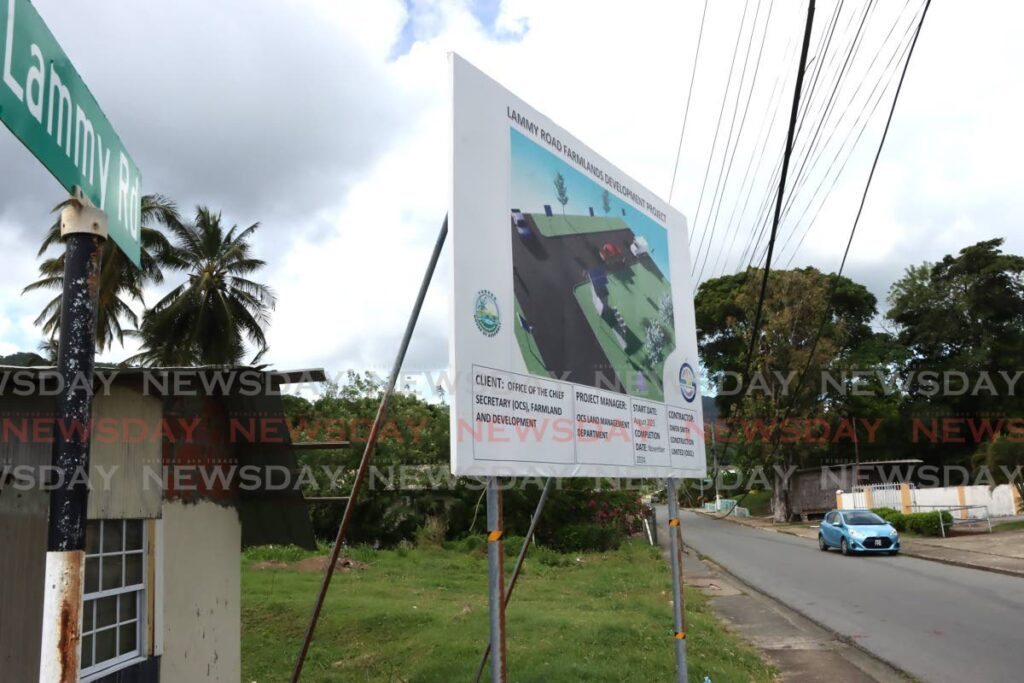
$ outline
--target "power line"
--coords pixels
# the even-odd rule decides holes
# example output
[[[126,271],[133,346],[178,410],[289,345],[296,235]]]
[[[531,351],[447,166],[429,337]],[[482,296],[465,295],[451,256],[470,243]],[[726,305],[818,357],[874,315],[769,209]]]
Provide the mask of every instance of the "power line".
[[[715,131],[698,201],[697,209],[694,215],[694,226],[697,224],[711,165],[714,157],[723,114],[731,85],[732,78],[744,25],[749,8],[749,0],[745,0],[741,22],[738,30],[726,86],[723,96]],[[697,253],[699,254],[703,245],[706,232],[704,230]],[[692,231],[689,236],[689,242],[692,243],[694,233]]]
[[[719,184],[722,192],[718,193],[718,185],[712,200],[712,206],[714,210],[711,220],[711,237],[701,265],[697,281],[702,278],[705,266],[711,251],[719,214],[724,198],[736,153],[739,147],[760,69],[764,48],[774,6],[774,0],[771,0],[766,16],[765,26],[762,35],[755,66],[735,142],[727,165],[724,169],[724,177],[720,170]],[[733,114],[733,122],[738,110],[739,100],[746,70],[746,64],[756,31],[756,24],[761,4],[759,0],[748,44],[747,55]],[[723,237],[718,253],[720,254],[725,242]],[[731,139],[731,124],[729,139]],[[726,160],[723,156],[723,166]]]
[[[832,171],[855,130],[857,134],[848,150],[844,159],[810,221],[807,224],[800,238],[789,257],[786,268],[788,268],[799,251],[809,231],[815,224],[820,213],[837,184],[868,126],[875,112],[893,81],[898,70],[898,64],[903,61],[909,50],[909,41],[906,45],[902,38],[897,44],[889,60],[861,108],[852,126],[838,148],[804,210],[794,224],[793,230],[782,246],[782,252],[786,249],[791,238],[797,233],[799,226],[807,214]],[[910,40],[915,20],[905,33],[904,39]],[[884,79],[886,84],[880,88]],[[890,74],[886,80],[885,73]]]
[[[769,240],[767,259],[748,350],[743,378],[748,378],[751,359],[759,330],[767,288],[772,256],[785,189],[786,178],[791,156],[800,100],[815,9],[815,0],[809,0],[806,23],[788,131],[772,230]]]
[[[811,73],[811,83],[800,104],[801,112],[796,130],[797,137],[801,131],[809,110],[817,91],[816,86],[821,73],[825,67],[825,57],[828,53],[843,5],[843,0],[839,0],[829,21],[819,40],[816,54],[814,59],[815,63]],[[782,169],[781,159],[769,182],[769,188],[764,197],[757,215],[764,214],[760,229],[756,232],[756,240],[752,232],[752,240],[748,245],[751,249],[747,268],[753,266],[755,262],[760,263],[761,257],[757,256],[762,238],[768,226],[768,215],[767,211],[772,196],[779,188],[781,184],[777,181]],[[748,252],[745,248],[744,255]]]
[[[809,351],[806,362],[797,382],[796,389],[793,393],[786,412],[787,417],[795,401],[811,363],[825,326],[830,316],[833,302],[863,210],[882,151],[884,147],[901,91],[916,44],[932,0],[925,0],[924,8],[908,50],[886,122],[863,192],[838,271],[834,278],[826,306],[820,323]]]
[[[751,152],[740,188],[739,195],[745,195],[738,217],[736,211],[740,205],[738,201],[733,204],[733,208],[727,223],[727,234],[732,233],[732,239],[727,250],[719,254],[724,257],[722,270],[718,271],[718,257],[711,272],[723,275],[727,267],[728,255],[733,251],[749,202],[754,190],[754,182],[760,170],[771,131],[778,113],[782,99],[781,95],[785,86],[781,71],[776,76],[768,102],[768,107],[772,112],[770,121],[764,116],[755,139],[761,141],[759,152],[757,143],[752,147]],[[784,61],[788,61],[792,39],[789,40],[784,51]],[[754,162],[755,153],[757,157],[757,162],[755,167]],[[781,97],[776,99],[777,92]],[[767,120],[767,129],[764,128]],[[751,181],[748,189],[748,180]]]
[[[696,47],[693,67],[691,74],[683,120],[672,177],[667,201],[671,204],[681,155],[682,146],[692,98],[692,94],[695,77],[700,51],[706,14],[709,0],[705,0],[699,28],[697,45]]]

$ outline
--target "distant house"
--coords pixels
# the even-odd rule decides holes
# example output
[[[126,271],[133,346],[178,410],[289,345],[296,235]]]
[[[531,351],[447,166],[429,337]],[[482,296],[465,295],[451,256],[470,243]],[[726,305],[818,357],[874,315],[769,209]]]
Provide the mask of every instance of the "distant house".
[[[83,681],[240,681],[240,550],[246,545],[272,543],[314,546],[312,530],[301,492],[287,483],[297,469],[278,389],[289,383],[324,380],[323,370],[289,373],[247,368],[180,368],[176,369],[103,371],[93,404],[86,555],[81,664]],[[32,481],[50,464],[52,434],[62,426],[55,422],[52,389],[60,379],[52,368],[0,367],[0,472],[0,647],[0,680],[15,682],[38,680],[49,493]]]

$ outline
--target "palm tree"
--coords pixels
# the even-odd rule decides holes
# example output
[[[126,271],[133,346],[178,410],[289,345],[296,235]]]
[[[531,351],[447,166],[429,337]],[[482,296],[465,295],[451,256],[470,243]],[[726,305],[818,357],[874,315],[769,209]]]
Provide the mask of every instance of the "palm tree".
[[[246,350],[246,341],[257,350],[253,363],[267,351],[267,343],[264,332],[276,302],[274,294],[268,286],[247,278],[266,263],[251,257],[249,240],[259,226],[258,222],[239,232],[237,225],[225,231],[221,223],[221,215],[199,206],[195,220],[190,224],[179,222],[170,228],[176,243],[172,252],[175,266],[188,272],[188,280],[171,291],[144,314],[142,324],[137,332],[143,343],[143,350],[128,361],[151,365],[175,366],[196,365],[232,365],[241,362]]]
[[[122,344],[126,329],[137,327],[140,321],[130,305],[131,300],[143,304],[143,288],[148,284],[158,284],[163,281],[162,266],[173,265],[169,260],[171,245],[160,229],[145,226],[159,223],[169,227],[179,222],[176,206],[168,199],[160,195],[144,195],[141,200],[140,258],[141,268],[136,267],[110,239],[106,240],[101,249],[101,269],[98,299],[96,334],[97,349],[101,351],[111,345],[115,338]],[[23,293],[41,289],[63,290],[64,253],[47,259],[39,265],[40,278],[23,289]],[[42,325],[44,334],[53,341],[59,333],[61,310],[61,293],[57,294],[44,308],[35,321],[35,325]],[[51,246],[61,243],[59,219],[49,229],[38,252],[41,257]],[[58,212],[66,205],[61,202],[53,211]]]

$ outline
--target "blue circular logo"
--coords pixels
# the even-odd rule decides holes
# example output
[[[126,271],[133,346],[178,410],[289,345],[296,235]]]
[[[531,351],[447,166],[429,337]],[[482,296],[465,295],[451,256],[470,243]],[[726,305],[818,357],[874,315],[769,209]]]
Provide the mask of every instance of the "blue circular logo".
[[[682,396],[687,402],[691,402],[695,399],[697,392],[697,384],[696,375],[693,369],[688,363],[684,363],[681,367],[679,373],[679,383]]]
[[[487,337],[494,337],[499,331],[501,327],[500,313],[496,297],[489,290],[482,290],[477,293],[474,306],[474,320],[479,331]]]

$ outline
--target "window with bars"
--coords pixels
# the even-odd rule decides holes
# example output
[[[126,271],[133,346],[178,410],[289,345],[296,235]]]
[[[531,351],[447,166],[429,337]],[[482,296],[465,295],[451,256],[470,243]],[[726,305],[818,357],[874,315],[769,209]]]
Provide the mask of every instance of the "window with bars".
[[[100,673],[108,673],[142,656],[144,647],[146,594],[146,537],[144,520],[95,520],[87,522],[86,539],[86,558],[82,633],[81,676],[84,681]]]

